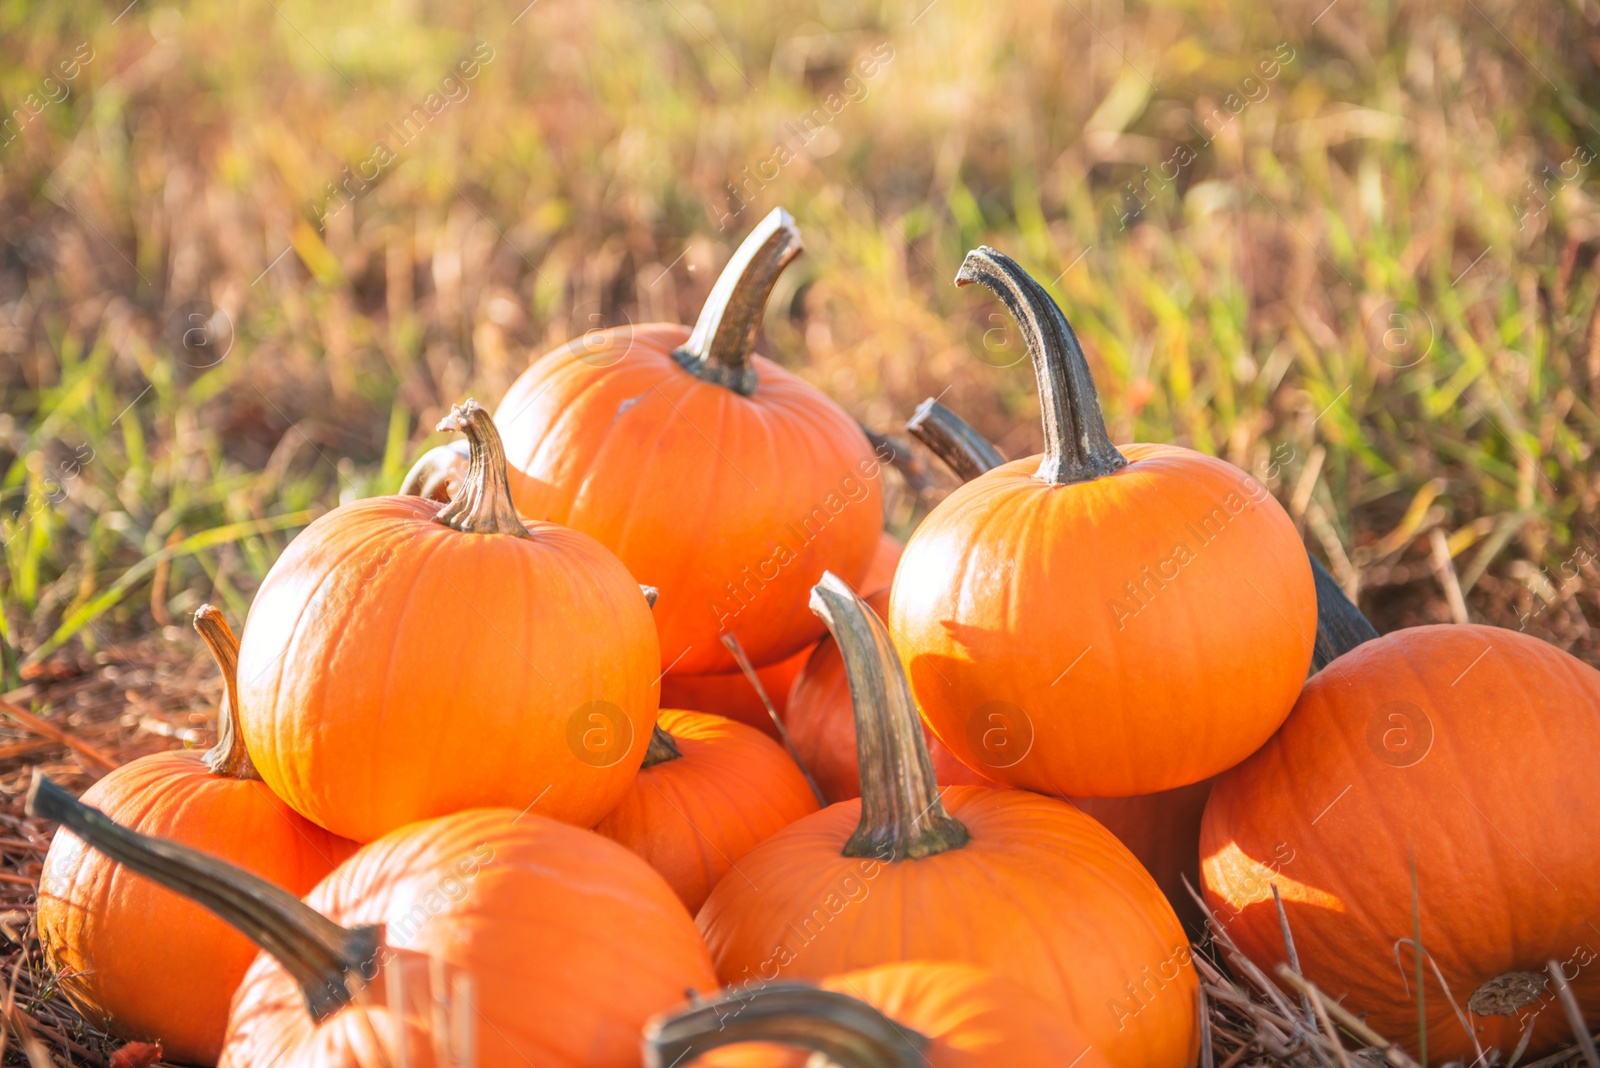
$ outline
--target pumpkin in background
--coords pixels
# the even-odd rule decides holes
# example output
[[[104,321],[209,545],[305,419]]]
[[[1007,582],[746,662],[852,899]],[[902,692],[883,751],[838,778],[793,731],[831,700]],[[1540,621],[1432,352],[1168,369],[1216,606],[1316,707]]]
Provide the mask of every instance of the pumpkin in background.
[[[829,804],[860,797],[860,786],[855,717],[845,663],[834,640],[830,636],[821,640],[794,684],[784,721],[799,760],[813,776]],[[924,732],[936,781],[944,785],[982,785],[999,789],[999,785],[958,761],[924,726]],[[885,588],[865,598],[866,604],[881,617],[887,610],[890,594]]]
[[[91,1022],[124,1040],[160,1042],[167,1058],[182,1062],[213,1064],[220,1052],[230,1001],[256,951],[250,941],[198,905],[123,869],[71,834],[55,835],[40,876],[37,917],[38,936],[59,987]],[[224,677],[225,693],[218,715],[218,744],[208,752],[178,751],[153,754],[122,765],[91,786],[82,799],[139,832],[169,838],[215,854],[294,894],[304,894],[358,847],[305,820],[278,799],[256,775],[237,728],[237,642],[220,611],[207,604],[196,613],[194,625],[206,641]]]
[[[697,916],[724,983],[736,986],[773,978],[820,980],[841,971],[913,959],[951,960],[993,968],[1039,996],[1111,1062],[1127,1068],[1180,1068],[1197,1042],[1196,980],[1183,930],[1159,889],[1131,854],[1102,826],[1062,801],[1023,791],[967,786],[938,790],[909,688],[882,621],[840,579],[829,574],[813,593],[813,603],[843,652],[855,704],[863,796],[801,819],[744,856],[737,877],[723,879]]]
[[[829,977],[814,985],[763,983],[726,992],[714,1000],[654,1021],[645,1031],[646,1068],[691,1068],[807,1068],[809,1051],[819,1052],[840,1068],[1104,1068],[1111,1063],[1075,1036],[1049,1007],[1020,986],[992,972],[961,963],[920,961],[876,966]],[[710,1049],[704,1056],[684,1057]]]
[[[662,677],[662,706],[710,712],[756,727],[775,739],[779,734],[764,703],[742,672],[722,675],[687,676],[670,673]],[[756,674],[777,712],[785,717],[792,688],[816,646],[812,645],[778,664],[758,668]],[[860,587],[869,593],[888,589],[901,553],[901,544],[891,533],[883,532],[867,574]],[[848,747],[849,759],[853,763],[853,748]]]
[[[515,382],[496,412],[511,462],[511,490],[520,513],[583,530],[613,550],[640,582],[658,587],[659,670],[688,675],[732,674],[738,666],[719,638],[733,633],[753,665],[770,665],[793,656],[819,637],[823,628],[805,611],[807,592],[827,568],[859,583],[867,572],[884,522],[878,459],[858,425],[820,390],[752,351],[767,299],[781,270],[802,250],[799,235],[788,212],[776,208],[740,246],[718,279],[694,328],[660,323],[595,332],[539,359]]]
[[[1218,925],[1265,970],[1286,957],[1271,886],[1279,888],[1304,975],[1387,1038],[1418,1051],[1417,968],[1425,991],[1427,1057],[1434,1062],[1479,1060],[1477,1044],[1508,1059],[1531,1023],[1526,1062],[1571,1041],[1571,1032],[1545,972],[1547,961],[1559,961],[1591,1029],[1600,1019],[1600,974],[1594,918],[1600,910],[1600,794],[1593,781],[1600,754],[1600,672],[1551,646],[1518,632],[1476,625],[1421,626],[1388,634],[1344,653],[1310,680],[1283,728],[1255,755],[1217,780],[1205,813],[1201,841],[1203,890]],[[1472,1029],[1467,1033],[1434,973],[1436,964]],[[1425,959],[1419,966],[1412,939],[1418,916]]]
[[[364,847],[332,872],[303,902],[229,864],[168,841],[132,833],[37,774],[27,802],[30,814],[55,821],[128,869],[196,898],[268,950],[255,958],[234,1000],[221,1062],[224,1068],[305,1068],[328,1065],[370,1068],[405,1063],[417,1066],[535,1064],[545,1068],[631,1068],[639,1063],[639,1032],[650,1018],[682,1003],[686,989],[710,990],[715,981],[709,957],[684,907],[657,873],[626,849],[593,833],[530,813],[482,808],[408,826]]]
[[[982,247],[967,255],[956,284],[981,283],[994,289],[1022,328],[1039,382],[1046,440],[1044,456],[1005,464],[956,489],[930,513],[908,542],[894,584],[888,620],[924,715],[940,739],[962,761],[1001,782],[1059,795],[1124,796],[1166,790],[1200,781],[1238,762],[1261,745],[1287,716],[1309,667],[1316,628],[1315,589],[1304,546],[1284,509],[1252,477],[1219,459],[1168,444],[1114,447],[1107,436],[1086,359],[1065,317],[1043,287],[1003,254]],[[1004,760],[978,750],[996,737],[1004,739]]]
[[[621,802],[594,828],[598,833],[629,848],[661,873],[692,914],[698,910],[711,890],[749,850],[795,820],[818,810],[818,803],[802,772],[776,742],[743,724],[710,714],[670,709],[661,711],[641,770]]]
[[[642,760],[658,705],[659,653],[649,607],[632,576],[609,551],[584,534],[547,523],[523,522],[511,507],[500,440],[486,410],[468,400],[439,426],[465,432],[471,448],[470,470],[450,504],[406,495],[360,500],[320,517],[294,539],[267,575],[252,606],[242,640],[240,680],[243,733],[263,779],[297,811],[334,832],[365,842],[412,821],[477,806],[527,807],[574,824],[590,827],[622,797]]]

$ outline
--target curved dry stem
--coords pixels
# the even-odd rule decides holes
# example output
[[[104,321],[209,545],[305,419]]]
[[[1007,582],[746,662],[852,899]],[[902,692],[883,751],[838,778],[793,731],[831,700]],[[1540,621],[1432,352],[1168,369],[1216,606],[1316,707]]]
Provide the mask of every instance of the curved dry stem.
[[[721,1046],[747,1042],[781,1043],[821,1053],[836,1068],[925,1068],[929,1038],[894,1021],[869,1004],[846,995],[799,984],[769,984],[753,991],[734,989],[710,1001],[699,1002],[689,1008],[656,1018],[647,1026],[644,1039],[646,1068],[664,1068],[681,1063],[692,1050],[696,1054]]]
[[[1044,429],[1045,453],[1036,477],[1059,486],[1105,477],[1128,463],[1109,439],[1086,357],[1066,317],[1044,288],[1008,256],[984,245],[968,253],[954,282],[958,287],[980,282],[991,290],[1003,301],[1024,335],[1038,383]]]
[[[682,755],[673,737],[657,723],[654,727],[642,766],[648,768],[677,759],[681,759]]]
[[[466,479],[470,466],[470,447],[467,442],[458,440],[430,449],[416,462],[405,477],[398,491],[400,495],[421,497],[447,504]]]
[[[25,802],[28,815],[57,822],[110,859],[209,909],[274,957],[298,981],[313,1019],[322,1020],[353,1000],[357,991],[376,974],[381,929],[369,926],[347,929],[327,919],[288,892],[233,865],[171,841],[140,834],[114,822],[98,810],[86,805],[36,771]]]
[[[441,431],[452,430],[465,433],[469,447],[468,471],[457,492],[435,518],[439,522],[462,532],[531,537],[513,505],[503,444],[490,413],[474,400],[469,399],[453,409],[436,427]]]
[[[1375,628],[1316,558],[1308,553],[1314,580],[1318,610],[1318,624],[1314,642],[1312,670],[1320,670],[1336,658],[1379,636]]]
[[[937,456],[965,483],[1006,462],[997,448],[953,411],[934,398],[928,398],[921,403],[905,426],[907,431]]]
[[[861,821],[841,852],[846,856],[897,860],[925,857],[963,846],[971,839],[965,827],[946,812],[932,768],[922,724],[905,675],[886,628],[873,610],[839,576],[827,571],[811,593],[810,606],[832,633],[844,661],[855,714],[861,793]]]
[[[749,360],[772,288],[785,267],[804,249],[792,216],[782,208],[775,208],[743,241],[717,279],[688,340],[672,354],[679,364],[698,377],[749,397],[756,391],[757,375]]]
[[[223,677],[225,685],[224,697],[218,713],[218,738],[216,744],[204,754],[203,760],[213,773],[233,778],[261,780],[246,748],[240,723],[237,682],[239,642],[220,609],[206,603],[195,612],[193,625],[207,645]]]

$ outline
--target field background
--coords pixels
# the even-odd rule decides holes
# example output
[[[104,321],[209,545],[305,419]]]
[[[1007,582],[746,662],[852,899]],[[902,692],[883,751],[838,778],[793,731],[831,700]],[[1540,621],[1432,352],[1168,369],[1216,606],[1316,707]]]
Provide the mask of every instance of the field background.
[[[102,1064],[104,1049],[50,994],[32,951],[18,944],[46,833],[17,807],[32,765],[80,787],[139,751],[207,741],[219,688],[186,617],[209,600],[239,623],[262,576],[295,531],[338,502],[394,490],[450,403],[472,395],[492,405],[533,356],[590,328],[693,316],[737,239],[776,205],[795,213],[808,247],[775,292],[761,349],[828,391],[869,428],[895,432],[922,398],[937,394],[1015,457],[1039,447],[1032,372],[995,300],[950,284],[966,248],[995,244],[1048,282],[1090,351],[1115,440],[1175,441],[1228,458],[1271,486],[1318,555],[1383,630],[1456,618],[1521,628],[1600,663],[1600,488],[1593,462],[1600,417],[1600,222],[1593,166],[1600,148],[1600,5],[1594,0],[1421,2],[1201,0],[1158,5],[1082,0],[730,3],[229,0],[0,3],[0,347],[0,687],[11,719],[0,735],[0,919],[6,976],[34,1016],[6,1000],[5,1019],[70,1059]],[[893,524],[905,533],[937,491],[894,497]]]

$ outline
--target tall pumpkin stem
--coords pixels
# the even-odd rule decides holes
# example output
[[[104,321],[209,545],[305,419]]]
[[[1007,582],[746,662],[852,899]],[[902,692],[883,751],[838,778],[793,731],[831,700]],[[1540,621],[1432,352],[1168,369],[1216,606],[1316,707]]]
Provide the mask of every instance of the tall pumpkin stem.
[[[506,459],[501,438],[490,414],[477,401],[469,399],[453,409],[435,428],[440,431],[459,431],[466,435],[470,451],[467,473],[450,501],[436,516],[437,521],[462,532],[531,537],[512,503]]]
[[[845,856],[899,860],[926,857],[965,845],[970,837],[965,826],[946,813],[933,771],[920,718],[906,678],[886,627],[873,610],[839,576],[827,571],[811,592],[810,607],[832,633],[844,661],[854,709],[861,790],[861,819],[842,852]]]
[[[717,279],[688,340],[672,354],[679,364],[702,380],[723,386],[747,397],[757,388],[757,373],[749,361],[769,296],[781,272],[804,248],[792,215],[782,208],[775,208],[744,240]]]
[[[678,747],[674,738],[658,724],[654,726],[642,767],[647,768],[681,758],[682,754]]]
[[[381,928],[370,926],[347,929],[327,919],[288,892],[233,865],[168,840],[139,834],[114,822],[36,771],[25,801],[28,815],[59,823],[83,841],[120,864],[209,909],[273,956],[298,981],[312,1017],[320,1021],[352,1001],[365,982],[376,975]]]
[[[1006,462],[998,449],[953,411],[934,398],[928,398],[921,403],[905,426],[907,431],[937,456],[965,483]]]
[[[194,628],[206,643],[223,677],[225,688],[224,697],[219,709],[217,743],[202,756],[204,761],[213,773],[233,778],[261,780],[246,748],[239,720],[239,704],[237,682],[239,642],[220,609],[206,603],[196,611],[193,621]]]
[[[715,1047],[746,1042],[780,1043],[822,1053],[827,1064],[841,1068],[925,1068],[928,1037],[895,1022],[874,1007],[848,995],[799,984],[770,984],[755,990],[735,990],[667,1016],[658,1017],[647,1026],[644,1039],[646,1068],[667,1068]]]
[[[1037,378],[1043,419],[1045,454],[1035,477],[1058,486],[1104,478],[1128,463],[1109,438],[1086,357],[1066,317],[1047,291],[1012,259],[985,245],[968,253],[954,282],[958,287],[980,282],[994,292],[1004,303],[1022,331]]]
[[[1318,612],[1318,625],[1315,637],[1312,662],[1313,670],[1320,670],[1333,660],[1360,645],[1379,636],[1375,628],[1348,597],[1333,577],[1314,557],[1310,557],[1317,598]]]

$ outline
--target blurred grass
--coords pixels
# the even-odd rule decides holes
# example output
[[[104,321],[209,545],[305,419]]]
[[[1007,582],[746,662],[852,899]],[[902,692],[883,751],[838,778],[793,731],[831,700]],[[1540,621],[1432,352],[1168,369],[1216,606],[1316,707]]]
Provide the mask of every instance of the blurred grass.
[[[497,398],[530,357],[593,326],[692,317],[741,232],[780,203],[796,214],[809,248],[775,293],[763,348],[828,390],[870,427],[895,429],[923,396],[939,394],[1015,457],[1038,448],[1031,373],[997,304],[949,284],[966,248],[985,241],[1012,253],[1051,285],[1092,354],[1114,437],[1182,442],[1226,457],[1269,483],[1334,572],[1384,628],[1451,618],[1447,589],[1460,585],[1471,618],[1526,629],[1600,662],[1594,443],[1600,430],[1600,216],[1595,203],[1597,3],[1190,0],[1160,5],[812,0],[769,10],[737,4],[356,2],[2,3],[0,98],[16,114],[0,138],[0,647],[7,690],[28,664],[169,624],[210,599],[241,619],[255,585],[295,529],[337,502],[393,489],[452,400]],[[381,138],[396,157],[374,184],[318,227],[332,184],[368,165]],[[419,106],[428,119],[403,147],[392,130]],[[477,48],[472,79],[444,81]]]

